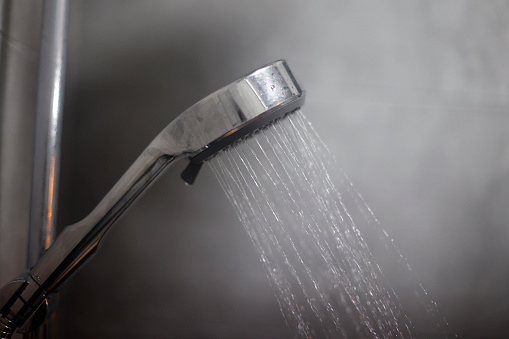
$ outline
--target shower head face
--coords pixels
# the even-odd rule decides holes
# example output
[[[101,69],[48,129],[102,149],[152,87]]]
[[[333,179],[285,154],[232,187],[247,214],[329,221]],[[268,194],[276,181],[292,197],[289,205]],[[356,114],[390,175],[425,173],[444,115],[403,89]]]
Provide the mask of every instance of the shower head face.
[[[191,166],[185,171],[184,178],[186,182],[191,183],[199,168],[199,164],[239,139],[270,123],[280,117],[302,106],[304,102],[305,94],[284,60],[279,60],[258,69],[248,74],[227,86],[222,88],[203,99],[186,110],[169,125],[154,142],[163,144],[156,145],[165,153],[175,156],[175,144],[179,153],[191,157]],[[173,150],[165,150],[165,145],[172,145]]]

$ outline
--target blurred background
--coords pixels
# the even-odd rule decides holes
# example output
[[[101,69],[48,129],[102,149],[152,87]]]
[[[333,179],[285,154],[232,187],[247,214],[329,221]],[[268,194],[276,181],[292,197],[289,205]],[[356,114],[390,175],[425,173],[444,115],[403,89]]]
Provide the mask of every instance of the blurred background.
[[[413,268],[459,337],[486,338],[507,337],[509,306],[509,25],[509,2],[500,0],[352,1],[335,0],[301,1],[155,0],[121,1],[71,0],[71,8],[63,129],[58,224],[60,229],[86,216],[161,129],[182,111],[206,95],[250,71],[276,59],[285,58],[308,93],[304,111]],[[54,338],[292,338],[295,332],[287,328],[254,247],[208,167],[204,167],[194,186],[185,186],[179,176],[184,163],[172,167],[124,216],[107,235],[94,259],[75,275],[60,294],[60,305],[55,315]],[[36,46],[21,55],[36,60]],[[39,28],[37,22],[29,21],[25,27]]]

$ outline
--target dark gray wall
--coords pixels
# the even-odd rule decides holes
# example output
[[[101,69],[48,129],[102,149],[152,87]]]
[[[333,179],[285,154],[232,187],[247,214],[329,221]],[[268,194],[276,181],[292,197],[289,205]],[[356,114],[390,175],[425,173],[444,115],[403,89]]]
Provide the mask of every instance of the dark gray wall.
[[[59,225],[75,223],[89,212],[163,126],[195,101],[251,70],[278,58],[286,58],[309,93],[304,110],[407,258],[457,333],[463,336],[502,337],[508,332],[509,294],[509,210],[509,3],[505,1],[445,0],[364,2],[352,1],[73,1],[68,74],[65,109]],[[57,323],[59,337],[90,338],[132,337],[137,338],[284,338],[293,336],[285,325],[254,249],[210,171],[205,169],[193,187],[186,187],[178,177],[183,164],[174,167],[149,190],[108,235],[94,259],[74,277],[62,294]]]
[[[38,65],[41,8],[42,1],[22,0],[16,1],[0,0],[0,164],[0,287],[25,271],[27,259],[28,229],[30,205],[30,192],[31,186],[35,103]]]

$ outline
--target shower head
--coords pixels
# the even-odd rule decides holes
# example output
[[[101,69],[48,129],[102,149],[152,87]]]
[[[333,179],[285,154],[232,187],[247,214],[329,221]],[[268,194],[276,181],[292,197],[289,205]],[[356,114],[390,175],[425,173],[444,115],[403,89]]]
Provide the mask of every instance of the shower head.
[[[181,176],[187,183],[192,184],[203,161],[245,136],[302,106],[305,96],[285,61],[280,60],[267,65],[245,76],[208,96],[192,106],[175,119],[160,136],[165,140],[175,143],[177,138],[181,145],[183,152],[188,154],[191,159],[190,163]]]
[[[168,166],[178,159],[189,158],[191,162],[181,176],[188,183],[193,183],[203,162],[224,148],[302,106],[304,102],[305,94],[295,79],[286,62],[279,60],[260,68],[206,97],[182,113],[164,129],[149,145],[92,212],[81,221],[64,229],[54,243],[28,273],[12,281],[0,290],[0,338],[9,338],[17,330],[24,333],[36,328],[46,313],[47,297],[54,291],[94,252],[105,233],[136,199]]]

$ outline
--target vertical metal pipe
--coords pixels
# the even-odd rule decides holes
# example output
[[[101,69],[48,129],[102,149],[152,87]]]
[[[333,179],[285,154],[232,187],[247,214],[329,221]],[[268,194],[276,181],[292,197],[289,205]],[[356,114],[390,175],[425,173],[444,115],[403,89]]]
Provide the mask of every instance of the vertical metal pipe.
[[[65,70],[69,15],[69,0],[45,0],[43,7],[40,56],[39,61],[39,71],[36,113],[35,138],[31,204],[29,231],[28,260],[28,267],[33,266],[44,252],[51,244],[55,235],[59,174],[61,129],[64,91]]]
[[[35,141],[33,161],[31,198],[27,261],[28,268],[32,267],[52,243],[56,233],[56,222],[58,198],[61,131],[63,111],[63,106],[69,14],[69,0],[44,0],[43,6],[39,61],[39,71],[37,87],[37,97],[35,115]],[[51,323],[47,321],[37,330],[23,337],[33,339],[39,339],[48,337],[48,327]]]

